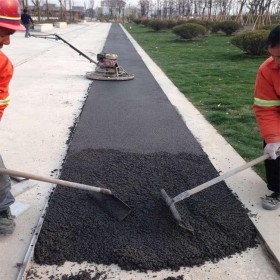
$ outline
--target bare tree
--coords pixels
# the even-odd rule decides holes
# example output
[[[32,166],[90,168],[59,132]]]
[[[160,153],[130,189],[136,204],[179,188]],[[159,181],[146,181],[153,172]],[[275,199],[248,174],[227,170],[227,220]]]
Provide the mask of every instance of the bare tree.
[[[186,4],[186,0],[178,0],[177,5],[178,17],[183,17],[185,13]]]
[[[35,7],[36,13],[37,13],[38,21],[40,21],[41,15],[41,10],[40,8],[41,0],[31,0]]]
[[[48,0],[44,0],[46,1],[46,14],[48,20],[49,18],[49,7]]]
[[[235,20],[240,23],[243,24],[243,10],[246,4],[247,0],[242,0],[238,1],[240,4],[239,10]]]
[[[89,4],[88,9],[89,13],[89,17],[93,18],[94,14],[94,7],[95,1],[93,0],[89,0],[88,6]]]
[[[65,0],[63,3],[62,1],[64,0],[58,0],[60,4],[60,18],[61,20],[65,20],[66,18],[65,12],[66,10],[66,5],[65,7],[66,3]]]
[[[147,17],[151,15],[151,11],[153,11],[152,15],[160,18],[178,19],[179,18],[183,19],[195,17],[222,21],[229,19],[232,15],[237,22],[244,24],[243,15],[246,14],[247,20],[252,18],[254,24],[257,19],[257,24],[261,25],[270,23],[270,15],[272,11],[275,15],[279,14],[280,6],[280,0],[139,0],[140,13],[141,17]],[[153,2],[155,7],[153,10]]]
[[[118,16],[121,17],[121,13],[124,12],[124,9],[126,5],[126,2],[122,0],[116,0],[116,9],[118,12]]]
[[[215,7],[217,15],[217,19],[218,21],[222,21],[227,20],[227,18],[229,14],[232,4],[232,0],[217,0],[215,4]]]
[[[70,17],[70,21],[72,21],[72,7],[73,5],[72,0],[68,0],[69,11]]]
[[[254,24],[253,29],[264,25],[270,22],[270,20],[269,11],[271,6],[272,0],[250,0],[247,5],[248,10],[249,8],[249,13],[252,18],[253,18]]]
[[[212,14],[213,4],[213,0],[208,0],[208,4],[207,2],[208,6],[207,4],[208,8],[208,19],[211,20],[212,18]]]
[[[109,10],[110,16],[113,17],[114,13],[114,8],[115,4],[114,1],[116,0],[108,0],[107,3]]]
[[[204,1],[204,3],[202,0],[201,5],[202,5],[201,8],[201,15],[200,13],[201,17],[205,17],[206,16],[206,12],[208,4],[208,1]]]
[[[140,13],[141,17],[148,17],[149,12],[150,8],[150,4],[149,0],[140,0],[139,3],[140,9]]]
[[[27,8],[29,4],[28,1],[29,0],[19,0],[20,7],[25,8]]]
[[[258,9],[258,13],[256,21],[255,20],[254,28],[262,26],[266,24],[270,24],[271,23],[270,18],[269,12],[272,1],[273,0],[260,0]]]

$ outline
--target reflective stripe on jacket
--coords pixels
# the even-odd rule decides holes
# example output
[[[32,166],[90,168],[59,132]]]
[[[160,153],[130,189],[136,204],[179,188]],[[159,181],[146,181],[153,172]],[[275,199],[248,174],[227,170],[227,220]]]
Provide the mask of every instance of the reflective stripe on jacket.
[[[10,99],[9,96],[9,83],[13,75],[13,66],[10,61],[5,54],[1,51],[0,52],[0,119],[1,119],[5,108],[7,107]]]
[[[258,124],[259,126],[260,132],[266,143],[280,142],[280,66],[275,63],[272,57],[270,57],[261,65],[258,72],[255,85],[254,100],[254,104],[253,106]]]

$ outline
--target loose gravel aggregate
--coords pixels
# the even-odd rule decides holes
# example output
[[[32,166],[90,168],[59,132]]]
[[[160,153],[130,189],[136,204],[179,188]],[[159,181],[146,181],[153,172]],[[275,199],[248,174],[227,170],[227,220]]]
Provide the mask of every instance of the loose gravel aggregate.
[[[176,224],[168,208],[160,195],[160,189],[164,188],[168,194],[172,197],[187,189],[193,188],[219,175],[206,155],[196,155],[184,153],[173,154],[165,152],[145,154],[133,153],[124,151],[105,149],[89,149],[81,151],[66,158],[62,170],[61,179],[92,185],[101,185],[111,190],[123,201],[133,208],[132,213],[122,222],[117,221],[90,196],[90,192],[67,188],[58,186],[50,199],[47,213],[35,248],[34,259],[37,264],[61,265],[66,261],[81,263],[85,261],[108,265],[117,263],[123,270],[158,271],[165,269],[177,270],[181,267],[201,265],[207,261],[215,262],[227,256],[241,252],[256,245],[256,231],[248,216],[247,211],[236,197],[223,182],[217,184],[180,202],[176,206],[184,220],[188,220],[195,230],[194,235],[190,234]]]

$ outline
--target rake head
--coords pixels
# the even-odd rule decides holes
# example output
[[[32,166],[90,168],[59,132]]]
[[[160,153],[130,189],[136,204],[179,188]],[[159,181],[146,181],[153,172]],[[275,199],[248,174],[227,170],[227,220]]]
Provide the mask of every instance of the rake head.
[[[161,194],[165,202],[169,208],[172,214],[178,225],[186,230],[192,234],[194,233],[194,228],[189,224],[191,223],[182,221],[182,219],[178,211],[175,206],[175,203],[172,198],[168,196],[164,189],[161,189]]]

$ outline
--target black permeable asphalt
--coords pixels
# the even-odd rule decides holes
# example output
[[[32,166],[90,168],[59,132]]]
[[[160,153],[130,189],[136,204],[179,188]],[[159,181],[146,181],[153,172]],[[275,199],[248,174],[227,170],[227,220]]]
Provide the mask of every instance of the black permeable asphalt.
[[[183,201],[176,204],[183,219],[188,221],[194,228],[194,236],[177,226],[159,191],[163,188],[172,197],[187,189],[192,188],[216,177],[218,174],[199,144],[185,125],[176,110],[169,102],[118,24],[113,24],[106,42],[104,50],[109,53],[117,53],[120,58],[120,64],[129,72],[135,74],[135,79],[127,82],[93,82],[78,123],[73,132],[68,152],[62,170],[61,179],[92,185],[99,184],[110,189],[122,200],[134,209],[132,213],[122,222],[117,221],[86,191],[57,187],[50,200],[49,207],[35,249],[35,261],[40,264],[55,264],[60,265],[67,261],[81,262],[85,261],[106,264],[116,263],[125,270],[158,271],[164,268],[177,269],[182,266],[202,265],[206,260],[215,262],[223,258],[255,246],[256,231],[240,201],[234,196],[224,183],[220,183]]]

